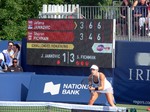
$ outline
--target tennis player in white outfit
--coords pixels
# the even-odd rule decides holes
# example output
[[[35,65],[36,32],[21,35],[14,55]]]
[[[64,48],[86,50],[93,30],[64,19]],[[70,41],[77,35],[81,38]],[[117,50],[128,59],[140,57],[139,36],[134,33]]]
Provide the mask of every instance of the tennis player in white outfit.
[[[95,104],[94,103],[101,93],[104,93],[105,94],[109,104],[114,107],[115,107],[114,101],[113,90],[111,83],[106,79],[105,75],[101,72],[99,72],[99,69],[97,65],[92,65],[90,69],[91,70],[91,74],[89,76],[89,84],[92,86],[89,86],[89,90],[91,91],[91,96],[88,104],[91,105]]]

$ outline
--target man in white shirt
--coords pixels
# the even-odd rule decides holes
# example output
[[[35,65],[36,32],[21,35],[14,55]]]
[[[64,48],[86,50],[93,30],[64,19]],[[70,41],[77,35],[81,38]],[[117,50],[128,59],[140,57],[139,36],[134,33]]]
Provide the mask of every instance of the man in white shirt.
[[[8,66],[11,66],[12,65],[12,61],[13,57],[12,57],[14,53],[13,48],[14,43],[11,41],[9,41],[8,44],[8,48],[7,49],[2,51],[4,55],[6,60],[4,60]]]

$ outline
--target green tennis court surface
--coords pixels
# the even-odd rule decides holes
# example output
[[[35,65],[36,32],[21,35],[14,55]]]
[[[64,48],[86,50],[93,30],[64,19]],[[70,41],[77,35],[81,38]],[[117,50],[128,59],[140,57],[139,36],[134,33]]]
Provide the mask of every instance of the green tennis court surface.
[[[149,112],[146,110],[149,106],[136,105],[131,105],[121,104],[117,104],[117,106],[121,107],[134,108],[135,108],[137,112]],[[129,110],[129,112],[130,112],[130,111]]]

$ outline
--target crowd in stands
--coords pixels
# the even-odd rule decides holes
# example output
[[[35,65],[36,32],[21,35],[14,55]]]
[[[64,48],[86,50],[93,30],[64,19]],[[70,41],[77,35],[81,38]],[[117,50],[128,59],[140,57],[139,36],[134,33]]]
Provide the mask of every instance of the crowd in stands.
[[[132,30],[131,28],[133,35],[136,35],[145,36],[149,35],[150,25],[150,4],[149,0],[135,0],[133,4],[129,1],[131,0],[123,0],[120,8],[120,16],[117,20],[117,27],[120,26],[121,26],[121,35],[127,35],[128,33],[128,24],[129,26],[128,21],[129,21],[128,18],[129,13],[128,11],[128,7],[130,7],[132,11],[130,12],[132,12],[131,17],[132,15],[132,20],[131,22],[132,26]]]
[[[21,45],[19,44],[14,44],[11,40],[10,42],[9,40],[7,49],[5,49],[1,52],[0,53],[0,72],[23,72],[23,70],[21,66],[20,65],[20,55]]]

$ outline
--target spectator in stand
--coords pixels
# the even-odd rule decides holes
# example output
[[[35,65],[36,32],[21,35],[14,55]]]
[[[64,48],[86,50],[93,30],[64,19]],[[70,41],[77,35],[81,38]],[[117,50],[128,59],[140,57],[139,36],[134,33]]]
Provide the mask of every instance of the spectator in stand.
[[[13,48],[14,54],[12,56],[13,58],[17,58],[18,62],[17,64],[20,65],[20,61],[19,63],[20,57],[20,53],[21,45],[17,44],[14,44]]]
[[[147,4],[148,6],[148,15],[146,20],[145,23],[148,27],[148,36],[150,36],[150,2],[149,0]],[[150,108],[149,107],[149,109],[150,109]]]
[[[147,0],[146,3],[147,7],[146,8],[147,11],[148,13],[146,17],[141,17],[139,20],[140,32],[141,30],[140,34],[141,32],[141,36],[145,36],[148,32],[148,29],[150,29],[150,23],[149,25],[150,21],[150,8],[149,1]],[[148,9],[149,10],[147,10],[147,9]],[[148,33],[148,35],[149,35],[149,34]]]
[[[4,53],[4,59],[6,60],[4,60],[8,66],[11,66],[12,65],[12,61],[13,55],[14,54],[13,47],[14,43],[11,41],[9,41],[8,44],[8,48],[7,49],[2,51],[3,55]]]
[[[148,14],[147,5],[147,4],[146,0],[141,0],[138,2],[137,0],[136,3],[137,3],[136,8],[134,5],[133,16],[133,23],[132,21],[133,25],[133,30],[134,34],[139,35],[139,33],[142,37],[144,35],[141,29],[142,25],[140,21],[141,21],[141,18],[146,18]],[[139,32],[140,30],[140,34]]]
[[[117,28],[119,26],[121,25],[121,35],[127,35],[128,33],[128,29],[127,31],[128,27],[127,23],[128,21],[128,7],[131,7],[132,5],[129,0],[123,0],[122,5],[121,3],[120,14],[120,18],[117,19]],[[120,28],[120,27],[117,29],[119,30]]]
[[[21,66],[17,65],[18,61],[17,58],[13,58],[12,63],[14,64],[10,66],[9,66],[7,71],[10,72],[23,72],[23,70]]]
[[[2,53],[0,53],[0,73],[5,72],[6,72],[8,68],[5,62],[4,61],[4,57]]]
[[[136,0],[133,2],[132,9],[133,11],[134,9],[137,5],[140,0]]]
[[[139,23],[140,24],[141,32],[144,32],[146,34],[147,33],[148,36],[150,36],[150,2],[147,0],[147,9],[148,9],[148,14],[146,18],[140,18]],[[147,32],[146,32],[147,31]]]

